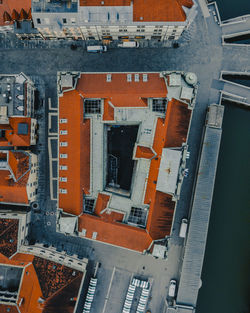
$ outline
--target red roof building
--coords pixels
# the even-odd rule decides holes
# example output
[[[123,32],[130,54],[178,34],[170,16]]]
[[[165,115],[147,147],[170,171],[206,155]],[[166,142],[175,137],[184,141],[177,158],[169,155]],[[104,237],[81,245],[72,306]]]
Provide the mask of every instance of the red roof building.
[[[74,1],[69,1],[67,7],[63,1],[60,5],[58,2],[43,0],[32,3],[32,13],[34,25],[39,31],[45,39],[66,38],[85,39],[83,40],[93,39],[106,41],[117,40],[136,40],[151,39],[163,41],[168,40],[178,40],[184,30],[188,28],[191,23],[195,18],[197,5],[194,0],[159,0],[155,1],[151,0],[107,0],[103,1],[99,0],[80,0],[78,4]],[[59,22],[62,26],[58,27]]]
[[[0,289],[5,291],[0,293],[0,312],[35,313],[56,313],[60,312],[71,313],[75,313],[79,295],[85,275],[86,261],[78,261],[82,266],[72,264],[57,252],[49,250],[46,255],[44,247],[41,249],[36,246],[27,247],[22,245],[26,234],[27,235],[26,226],[29,221],[26,214],[16,214],[15,218],[9,213],[4,215],[0,213],[0,270],[1,274]],[[45,256],[40,256],[43,252]],[[50,258],[52,253],[53,259]],[[26,250],[30,251],[27,254]]]
[[[185,157],[189,129],[196,92],[196,84],[191,85],[186,82],[183,73],[92,73],[72,74],[71,84],[64,83],[71,73],[59,75],[59,88],[61,92],[59,96],[59,145],[58,158],[59,172],[58,201],[59,209],[65,214],[78,216],[78,231],[80,236],[137,251],[142,252],[149,249],[155,240],[160,240],[170,236],[176,203],[179,197],[185,163]],[[189,98],[183,100],[183,95]]]
[[[20,21],[26,19],[31,19],[31,0],[24,0],[20,1],[16,0],[2,0],[0,6],[0,27],[2,26],[6,26],[10,25],[14,23],[14,21]]]
[[[36,154],[20,151],[0,150],[0,203],[13,204],[28,205],[36,199],[37,190],[38,168],[38,160]]]
[[[0,86],[2,91],[0,95],[0,147],[8,147],[13,146],[18,147],[25,147],[36,144],[36,130],[37,122],[34,116],[34,96],[35,88],[34,84],[27,76],[22,73],[15,75],[1,75]]]

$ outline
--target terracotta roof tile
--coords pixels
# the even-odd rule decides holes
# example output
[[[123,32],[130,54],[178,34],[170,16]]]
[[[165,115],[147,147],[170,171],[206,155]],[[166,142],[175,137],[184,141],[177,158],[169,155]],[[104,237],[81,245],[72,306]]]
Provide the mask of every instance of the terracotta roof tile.
[[[13,255],[17,250],[18,231],[19,221],[16,219],[0,219],[0,254],[2,254],[7,257],[9,257]]]
[[[19,298],[17,302],[20,303],[19,307],[20,313],[56,313],[60,312],[69,313],[73,313],[75,307],[70,298],[77,298],[83,275],[82,272],[77,271],[63,265],[42,258],[27,254],[17,253],[19,254],[14,255],[12,259],[9,259],[0,254],[0,263],[18,266],[25,268],[20,290]],[[39,297],[46,301],[42,304],[38,302]],[[4,312],[5,308],[0,306],[0,312]]]
[[[28,199],[26,187],[29,176],[29,172],[16,183],[12,179],[8,179],[9,173],[10,175],[9,171],[0,171],[0,202],[13,203],[28,204]]]
[[[3,19],[4,23],[9,22],[13,21],[12,20],[12,19],[9,13],[5,11],[3,15]]]
[[[176,202],[172,201],[172,196],[158,191],[156,191],[155,197],[153,202],[151,203],[151,207],[149,211],[147,226],[149,233],[153,240],[156,240],[164,238],[166,236],[170,235],[173,217],[175,207],[175,203]]]
[[[135,0],[134,3],[133,16],[133,20],[139,22],[145,22],[156,21],[161,22],[180,21],[186,21],[186,15],[180,3],[182,1],[174,0],[147,0],[145,3],[145,0]]]
[[[137,158],[152,159],[155,155],[155,154],[152,150],[151,148],[143,146],[138,145],[136,151],[135,157]]]
[[[26,11],[22,8],[20,12],[20,20],[24,20],[28,19],[28,15]]]
[[[67,130],[68,134],[60,136],[60,141],[66,141],[69,145],[66,147],[60,147],[59,153],[63,154],[67,154],[67,159],[60,159],[60,165],[67,165],[68,170],[59,172],[60,177],[67,176],[67,182],[59,182],[59,188],[67,189],[67,194],[59,194],[59,207],[63,208],[65,212],[78,215],[82,212],[83,202],[83,193],[88,194],[90,186],[90,120],[83,117],[83,102],[81,97],[78,92],[74,90],[74,91],[65,92],[63,97],[59,98],[59,119],[67,118],[67,124],[60,124],[59,130]]]
[[[30,146],[30,140],[31,122],[31,118],[27,117],[10,117],[9,120],[9,125],[0,125],[0,129],[4,129],[5,131],[5,136],[4,140],[0,141],[0,146]],[[18,134],[18,126],[20,123],[24,123],[28,125],[28,132],[26,135],[22,134]]]
[[[10,305],[4,304],[0,304],[0,313],[19,313],[16,305]]]
[[[23,1],[17,0],[3,0],[1,5],[0,6],[0,26],[1,26],[5,25],[4,14],[6,18],[6,16],[5,12],[9,14],[9,16],[12,16],[12,13],[14,18],[14,19],[18,19],[22,9],[28,12],[31,10],[31,0],[21,0]],[[7,21],[10,23],[9,18]],[[31,18],[31,16],[27,17],[30,18]],[[15,11],[15,12],[12,11],[16,10]],[[10,22],[13,23],[13,21]]]
[[[11,177],[11,172],[8,170],[0,170],[0,202],[13,203],[28,204],[28,199],[27,192],[26,188],[29,177],[30,172],[29,165],[29,155],[22,152],[16,152],[9,151],[9,166],[11,170],[15,177],[16,181]]]
[[[19,20],[19,16],[20,17],[18,13],[15,9],[13,9],[11,14],[12,20]]]
[[[175,204],[171,196],[156,191],[156,185],[160,166],[162,150],[166,147],[179,147],[186,141],[191,113],[186,104],[174,99],[168,103],[165,119],[158,117],[155,133],[153,145],[152,149],[148,147],[138,146],[135,156],[151,159],[150,167],[144,203],[149,205],[149,215],[146,229],[142,229],[130,226],[124,223],[120,223],[123,219],[123,214],[106,210],[109,199],[109,195],[99,193],[96,204],[95,210],[93,215],[87,214],[82,214],[79,218],[79,231],[86,230],[86,238],[92,238],[96,235],[96,239],[107,243],[142,252],[149,247],[152,240],[163,238],[170,234]],[[70,146],[76,148],[70,151],[74,156],[74,165],[77,169],[81,168],[83,180],[85,180],[86,170],[90,165],[90,128],[88,128],[87,135],[79,138],[79,128],[78,124],[88,121],[83,119],[82,104],[78,92],[85,98],[104,98],[104,121],[109,115],[108,101],[112,102],[112,105],[119,107],[146,107],[148,102],[144,100],[150,97],[166,97],[167,93],[166,85],[164,79],[160,78],[158,73],[152,73],[148,74],[148,83],[142,81],[142,76],[138,82],[127,82],[127,74],[113,73],[111,82],[106,82],[106,74],[82,74],[77,85],[77,91],[65,92],[62,98],[59,99],[61,106],[67,108],[65,112],[65,117],[60,111],[60,118],[69,118],[67,126],[73,139],[75,144]],[[83,189],[78,189],[74,188],[73,193],[76,196],[71,197],[67,207],[65,207],[63,201],[59,204],[67,212],[78,215],[82,207],[82,193]],[[79,151],[79,143],[85,142],[84,151]],[[79,182],[78,178],[74,180],[74,186],[79,186]],[[70,123],[71,115],[74,121],[74,128]],[[73,172],[69,171],[68,175],[75,177]],[[70,136],[66,134],[65,139],[71,140]],[[84,153],[87,154],[87,163],[84,159]],[[87,172],[87,181],[89,182],[89,172]],[[62,153],[66,151],[62,148]],[[77,116],[73,117],[76,112]],[[60,197],[62,200],[64,196]]]
[[[106,121],[113,121],[114,119],[114,108],[110,103],[109,105],[109,101],[110,100],[106,99],[104,101],[104,107],[103,120]]]
[[[86,214],[84,214],[79,217],[78,222],[79,231],[86,229],[86,238],[92,238],[94,232],[97,232],[97,240],[114,245],[141,252],[149,248],[152,240],[146,231],[142,229],[124,224],[123,223],[107,222],[98,217]]]
[[[160,78],[159,73],[148,73],[148,82],[143,82],[141,73],[139,76],[139,82],[134,82],[134,74],[132,74],[132,81],[128,82],[126,73],[113,73],[111,82],[106,82],[106,74],[101,74],[82,74],[79,80],[78,79],[77,90],[86,98],[108,98],[112,104],[116,107],[146,107],[147,105],[143,98],[162,97],[166,97],[167,93],[167,90],[165,82],[163,78]]]
[[[123,220],[124,216],[124,214],[117,212],[113,211],[109,212],[108,210],[105,211],[106,207],[107,208],[110,197],[110,196],[105,194],[99,193],[97,199],[95,208],[94,213],[96,215],[103,219],[104,221],[113,222],[119,221],[120,222]]]
[[[181,101],[174,99],[172,99],[168,104],[168,106],[171,106],[171,111],[165,123],[167,123],[167,136],[164,147],[181,147],[182,143],[186,142],[190,122],[191,112],[193,112],[189,109],[187,104]]]
[[[80,0],[80,6],[129,6],[133,3],[133,20],[137,22],[149,22],[154,21],[163,22],[176,21],[180,22],[186,20],[186,15],[184,10],[182,6],[189,8],[193,6],[193,0],[146,0],[133,0],[135,1],[127,0],[103,0],[105,1],[97,0]]]

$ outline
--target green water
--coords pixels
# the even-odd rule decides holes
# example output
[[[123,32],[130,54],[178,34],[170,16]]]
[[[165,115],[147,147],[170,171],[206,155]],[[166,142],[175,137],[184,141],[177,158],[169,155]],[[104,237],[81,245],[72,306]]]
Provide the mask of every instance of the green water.
[[[250,287],[249,283],[250,273],[250,175],[250,110],[245,110],[230,103],[226,102],[223,126],[223,131],[213,201],[205,259],[202,276],[203,285],[200,290],[197,307],[197,313],[250,313]]]

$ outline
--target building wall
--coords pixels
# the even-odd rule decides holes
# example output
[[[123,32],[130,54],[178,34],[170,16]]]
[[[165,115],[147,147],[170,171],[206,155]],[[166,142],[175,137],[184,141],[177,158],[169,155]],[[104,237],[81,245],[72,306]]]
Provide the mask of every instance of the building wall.
[[[38,179],[38,156],[32,153],[30,155],[30,160],[31,168],[29,177],[28,182],[26,188],[29,202],[31,202],[35,201],[37,197]]]
[[[27,115],[28,117],[32,117],[34,114],[34,104],[35,94],[34,96],[35,90],[34,83],[26,76],[24,77],[28,80],[25,82],[25,86],[26,94],[25,93],[26,99]]]
[[[173,40],[178,40],[186,27],[183,23],[167,23],[164,25],[156,25],[152,23],[151,25],[127,25],[123,26],[115,25],[86,25],[82,26],[78,25],[65,25],[60,28],[56,28],[52,25],[42,24],[37,25],[37,28],[44,38],[45,39],[76,39],[87,40],[91,39],[100,40],[107,40],[130,39],[144,39]]]
[[[90,12],[87,7],[78,7],[78,12],[65,13],[65,12],[52,13],[38,12],[32,12],[32,14],[34,25],[45,39],[81,39],[86,40],[90,39],[101,40],[114,39],[112,40],[123,39],[141,39],[174,40],[179,39],[184,29],[186,29],[195,18],[197,6],[195,2],[191,9],[186,9],[187,19],[183,22],[133,22],[133,10],[128,8],[127,20],[111,20],[107,21],[99,19],[93,20],[89,19]],[[107,16],[108,7],[100,7],[99,10],[95,9],[96,12],[106,14]],[[117,8],[117,12],[123,11],[122,7],[113,7],[112,11]]]
[[[31,122],[30,138],[30,143],[31,145],[35,145],[36,143],[37,138],[36,136],[36,132],[37,120],[33,118],[32,117]]]

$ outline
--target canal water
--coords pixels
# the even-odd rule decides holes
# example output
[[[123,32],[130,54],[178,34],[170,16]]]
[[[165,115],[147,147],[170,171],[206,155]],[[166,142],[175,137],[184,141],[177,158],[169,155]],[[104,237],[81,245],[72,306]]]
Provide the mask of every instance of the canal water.
[[[246,110],[238,107],[234,104],[224,101],[225,111],[223,126],[223,131],[215,187],[209,229],[207,244],[202,276],[203,285],[199,293],[197,308],[197,313],[250,313],[250,296],[249,283],[250,271],[249,267],[250,261],[250,181],[250,110]]]
[[[243,109],[229,102],[224,102],[225,108],[225,112],[223,126],[223,132],[220,151],[209,229],[205,258],[202,275],[203,284],[199,294],[196,313],[250,313],[250,110]],[[246,14],[250,14],[250,0],[216,0],[223,20]],[[243,85],[249,85],[244,80]],[[237,83],[243,83],[239,79]]]

